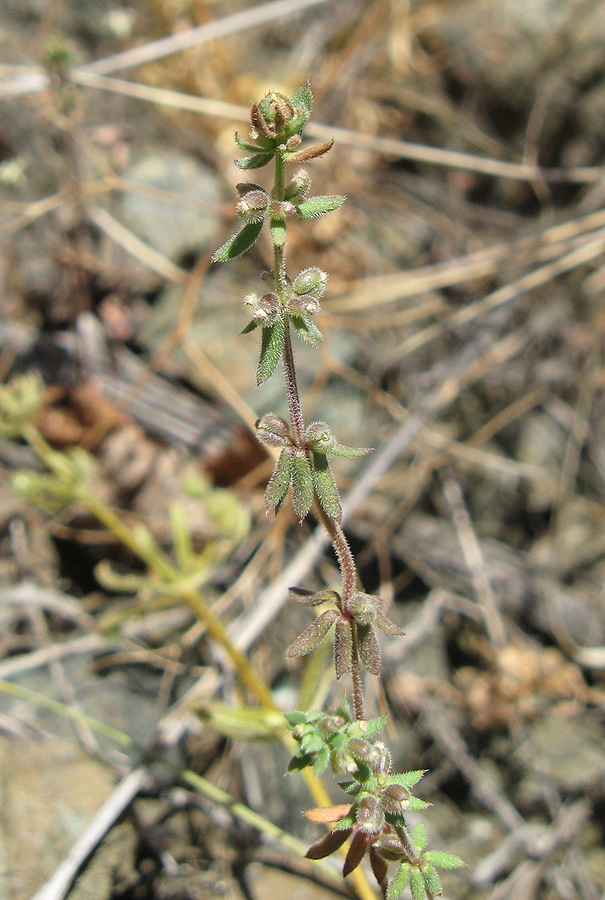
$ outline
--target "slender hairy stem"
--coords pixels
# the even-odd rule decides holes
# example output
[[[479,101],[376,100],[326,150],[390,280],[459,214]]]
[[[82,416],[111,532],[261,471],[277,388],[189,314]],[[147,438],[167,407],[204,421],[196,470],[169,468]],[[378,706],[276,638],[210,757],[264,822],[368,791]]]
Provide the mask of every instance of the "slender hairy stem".
[[[351,620],[352,636],[351,663],[351,671],[353,692],[354,714],[356,719],[361,720],[365,720],[363,689],[359,651],[358,638],[358,628],[355,619]]]

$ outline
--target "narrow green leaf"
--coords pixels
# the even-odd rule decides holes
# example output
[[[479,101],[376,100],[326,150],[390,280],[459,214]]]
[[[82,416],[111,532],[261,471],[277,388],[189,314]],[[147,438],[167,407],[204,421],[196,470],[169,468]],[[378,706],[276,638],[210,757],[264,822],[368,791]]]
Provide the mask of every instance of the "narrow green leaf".
[[[261,168],[270,163],[274,155],[273,151],[266,152],[261,152],[248,157],[243,157],[234,161],[236,166],[241,170],[248,170]]]
[[[441,894],[443,890],[441,880],[434,866],[429,864],[423,867],[421,871],[427,891],[433,895],[437,895]]]
[[[294,327],[299,338],[308,345],[317,348],[323,339],[323,335],[308,315],[304,314],[302,315],[290,315],[290,319]]]
[[[295,727],[296,725],[306,723],[307,719],[307,716],[305,712],[300,710],[293,710],[284,713],[288,724],[291,727]]]
[[[324,746],[324,742],[318,734],[313,732],[304,736],[301,742],[301,750],[306,754],[311,755],[319,752]]]
[[[372,737],[377,734],[385,728],[387,721],[387,716],[385,715],[354,724],[359,724],[361,734],[366,737]]]
[[[259,323],[255,320],[251,320],[240,332],[242,334],[246,334],[251,332],[257,328]]]
[[[313,452],[313,479],[315,490],[322,507],[328,516],[333,520],[340,522],[342,517],[342,509],[338,492],[329,463],[325,454],[317,452]]]
[[[310,463],[304,451],[299,450],[295,454],[292,463],[292,498],[294,511],[301,522],[306,516],[310,510],[313,499],[313,481]]]
[[[357,458],[371,452],[371,448],[359,447],[352,447],[335,443],[331,448],[329,452],[333,455],[346,458]]]
[[[317,754],[313,763],[313,773],[318,776],[322,774],[328,766],[330,759],[330,753],[328,748],[325,745]]]
[[[248,250],[256,241],[259,237],[263,226],[263,221],[254,223],[250,223],[246,225],[238,232],[233,235],[213,253],[212,260],[215,262],[224,262],[239,256]]]
[[[421,811],[430,808],[431,804],[411,794],[410,799],[410,809],[413,811]]]
[[[288,649],[287,654],[288,658],[307,655],[315,649],[321,642],[338,616],[337,610],[328,610],[320,615],[302,634],[298,636]],[[303,746],[304,752],[310,752],[309,747]]]
[[[426,770],[413,770],[406,772],[393,775],[388,778],[389,783],[394,783],[399,784],[409,789],[413,788],[422,778],[426,772]]]
[[[234,139],[238,147],[241,149],[254,154],[258,153],[262,148],[255,144],[242,138],[236,130],[234,135]]]
[[[293,96],[290,101],[293,107],[302,106],[310,116],[313,100],[313,96],[310,84],[307,82],[299,88]]]
[[[278,317],[273,324],[263,329],[260,358],[256,375],[256,382],[258,387],[265,382],[273,373],[280,359],[283,350],[285,337],[285,328],[283,314],[278,314]]]
[[[397,900],[403,893],[408,883],[410,869],[408,865],[404,863],[400,867],[398,871],[388,886],[386,894],[386,900]]]
[[[410,837],[414,846],[418,852],[421,852],[426,845],[427,841],[427,831],[426,826],[422,823],[420,823],[411,830]]]
[[[290,761],[287,768],[287,772],[289,773],[301,770],[312,765],[313,764],[313,760],[312,756],[306,755],[299,756],[294,756]]]
[[[421,873],[418,868],[413,868],[410,873],[410,888],[413,900],[424,900],[425,896],[424,881]]]
[[[458,856],[441,851],[428,851],[422,855],[424,860],[431,863],[435,866],[445,869],[453,869],[461,867],[465,865],[464,861]]]
[[[272,241],[275,246],[280,247],[284,245],[286,240],[286,223],[285,219],[272,219],[270,222],[270,230]]]
[[[264,496],[265,508],[268,510],[278,508],[283,502],[287,493],[290,484],[292,467],[291,460],[291,454],[288,449],[284,449],[281,453],[276,466],[267,485]]]
[[[304,219],[312,219],[329,213],[339,208],[346,199],[343,195],[318,195],[304,200],[296,206],[297,214]]]

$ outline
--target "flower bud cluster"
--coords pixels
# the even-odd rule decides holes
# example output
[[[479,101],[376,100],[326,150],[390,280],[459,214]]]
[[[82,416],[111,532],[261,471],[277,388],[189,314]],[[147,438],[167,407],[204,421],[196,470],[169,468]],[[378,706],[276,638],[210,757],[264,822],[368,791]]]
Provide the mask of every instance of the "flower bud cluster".
[[[269,198],[267,193],[260,186],[249,183],[241,183],[236,186],[239,194],[239,199],[236,204],[236,214],[247,224],[262,222],[267,212],[269,204]]]
[[[257,323],[265,327],[273,325],[277,319],[278,314],[281,306],[279,299],[276,294],[269,292],[262,296],[255,292],[250,292],[243,300],[244,305],[250,307],[252,311],[252,320]]]

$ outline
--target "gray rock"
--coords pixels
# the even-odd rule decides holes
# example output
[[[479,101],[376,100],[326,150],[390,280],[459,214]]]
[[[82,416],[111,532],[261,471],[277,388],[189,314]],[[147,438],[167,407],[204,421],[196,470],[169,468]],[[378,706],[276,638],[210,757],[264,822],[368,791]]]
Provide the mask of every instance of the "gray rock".
[[[211,169],[189,155],[154,150],[134,162],[124,173],[124,178],[150,189],[174,195],[174,199],[133,192],[125,193],[122,202],[122,215],[124,223],[138,236],[167,257],[175,261],[188,251],[205,249],[218,232],[220,220],[220,207],[224,199],[221,181]]]

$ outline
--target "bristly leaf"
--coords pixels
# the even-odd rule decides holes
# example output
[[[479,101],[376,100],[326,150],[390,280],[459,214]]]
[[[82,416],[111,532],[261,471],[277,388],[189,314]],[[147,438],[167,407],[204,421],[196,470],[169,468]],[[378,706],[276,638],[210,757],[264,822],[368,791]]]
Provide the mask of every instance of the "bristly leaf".
[[[383,631],[385,633],[391,636],[404,636],[405,632],[398,626],[385,616],[380,610],[376,610],[374,623],[376,627]]]
[[[355,722],[355,725],[359,725],[359,731],[361,735],[367,738],[375,736],[377,734],[385,728],[387,721],[387,715],[383,715],[368,720]],[[352,733],[351,728],[348,733]]]
[[[261,153],[265,153],[269,151],[269,146],[260,146],[261,142],[259,138],[258,143],[253,143],[242,138],[236,130],[234,137],[236,143],[240,149],[253,154]],[[264,143],[268,143],[269,139],[263,137]]]
[[[423,866],[421,871],[427,891],[433,896],[441,894],[443,890],[441,880],[437,872],[431,864]]]
[[[339,208],[346,198],[340,195],[321,195],[306,199],[296,205],[297,214],[304,219],[310,219],[327,214]]]
[[[410,799],[410,806],[409,808],[413,811],[421,811],[427,809],[432,805],[430,803],[419,798],[411,794]]]
[[[287,652],[287,657],[290,658],[307,655],[316,649],[338,617],[338,612],[335,610],[328,610],[323,613],[292,643]],[[303,748],[305,752],[309,752],[308,748]]]
[[[300,450],[295,452],[292,464],[292,496],[293,508],[300,522],[307,516],[313,501],[313,481],[310,463],[304,451]]]
[[[371,448],[361,447],[352,447],[335,443],[330,449],[331,454],[339,457],[350,458],[357,458],[371,452]]]
[[[330,752],[327,746],[324,746],[316,755],[312,767],[313,771],[316,776],[323,774],[330,761]]]
[[[240,334],[246,334],[251,332],[257,328],[259,324],[256,320],[252,320],[241,330]]]
[[[304,606],[315,607],[327,602],[337,603],[340,599],[338,593],[332,590],[326,590],[314,592],[299,588],[289,588],[290,598]]]
[[[260,152],[248,157],[243,157],[234,161],[236,166],[241,170],[246,170],[257,169],[265,166],[273,160],[274,152]]]
[[[370,673],[376,676],[380,676],[381,658],[378,643],[375,634],[371,625],[358,625],[359,645],[359,651],[361,660],[363,664]]]
[[[352,632],[350,622],[343,618],[340,618],[336,625],[334,645],[334,661],[336,676],[337,680],[344,675],[350,669],[352,652]]]
[[[464,861],[458,856],[441,851],[428,851],[422,855],[424,860],[431,863],[435,866],[445,869],[453,869],[461,867],[465,865]]]
[[[427,770],[412,770],[407,772],[397,774],[389,777],[389,782],[399,784],[409,789],[413,788],[423,777]]]
[[[280,247],[284,245],[286,240],[286,223],[285,219],[272,219],[270,222],[270,230],[272,241],[275,246]]]
[[[298,89],[291,99],[291,103],[293,107],[302,106],[306,111],[309,116],[312,111],[313,96],[310,84],[308,81]]]
[[[317,348],[323,339],[323,335],[307,314],[301,315],[290,315],[290,320],[294,327],[299,338],[308,345]]]
[[[388,886],[386,894],[386,900],[397,900],[403,893],[408,883],[410,868],[408,864],[404,863],[400,867],[398,871]]]
[[[312,766],[313,762],[313,757],[309,755],[301,755],[303,756],[295,755],[290,761],[287,768],[287,773],[304,770],[302,769]]]
[[[281,453],[276,466],[267,485],[264,496],[265,508],[268,510],[280,507],[287,493],[290,484],[292,467],[291,460],[291,452],[287,449],[283,449]]]
[[[284,345],[285,337],[285,328],[283,314],[279,314],[275,322],[271,325],[263,329],[260,358],[256,375],[256,382],[258,387],[265,382],[273,373],[281,357]]]
[[[316,492],[321,505],[326,513],[332,520],[340,522],[342,517],[342,509],[338,492],[328,460],[326,455],[315,451],[313,454],[313,479]]]
[[[410,873],[410,888],[412,896],[412,900],[425,900],[424,880],[420,871],[418,868],[413,868]]]
[[[235,258],[246,252],[257,240],[261,233],[263,226],[263,221],[247,224],[239,231],[233,235],[222,245],[215,251],[212,257],[213,262],[224,262]]]
[[[414,827],[410,833],[410,837],[414,846],[418,852],[422,851],[426,845],[427,841],[427,831],[426,827],[423,823],[419,823]]]

